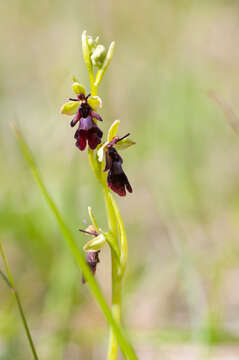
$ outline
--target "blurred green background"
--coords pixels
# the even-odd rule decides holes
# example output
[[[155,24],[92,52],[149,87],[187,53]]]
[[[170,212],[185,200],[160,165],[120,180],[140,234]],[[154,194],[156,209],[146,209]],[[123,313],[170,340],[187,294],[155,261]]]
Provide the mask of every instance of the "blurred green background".
[[[133,194],[118,200],[127,227],[129,242],[129,263],[125,283],[123,317],[140,359],[191,359],[239,359],[239,138],[230,125],[230,119],[208,95],[208,91],[213,91],[238,113],[239,67],[239,2],[230,0],[199,1],[187,0],[103,1],[23,0],[1,0],[0,5],[0,107],[1,111],[0,134],[0,236],[18,287],[40,357],[45,360],[105,359],[107,343],[107,327],[104,319],[87,287],[81,285],[81,276],[64,242],[55,220],[45,203],[19,151],[11,127],[11,122],[16,121],[20,126],[34,154],[41,173],[50,192],[81,245],[85,244],[86,238],[76,230],[88,219],[87,206],[92,206],[102,228],[106,227],[103,199],[100,189],[90,170],[86,154],[75,148],[73,138],[74,131],[69,127],[70,119],[59,114],[59,108],[71,94],[71,79],[73,74],[79,77],[83,83],[89,86],[87,71],[81,55],[81,33],[85,29],[106,44],[116,40],[116,49],[113,60],[99,89],[104,104],[101,114],[104,120],[102,127],[106,131],[114,119],[121,119],[119,135],[130,132],[137,145],[124,152],[124,168],[134,189]],[[23,360],[32,358],[14,300],[5,283],[0,282],[0,360]],[[105,249],[96,275],[106,296],[110,301],[110,253]]]

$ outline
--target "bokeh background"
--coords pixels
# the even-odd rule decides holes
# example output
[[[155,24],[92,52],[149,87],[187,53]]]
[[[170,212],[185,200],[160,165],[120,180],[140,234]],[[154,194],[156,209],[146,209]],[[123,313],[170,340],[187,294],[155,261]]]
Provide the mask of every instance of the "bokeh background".
[[[0,5],[0,165],[0,236],[18,287],[40,357],[45,360],[106,359],[107,325],[87,286],[81,285],[81,276],[65,244],[55,220],[45,203],[17,146],[11,126],[13,120],[19,124],[34,154],[45,183],[81,246],[87,239],[76,230],[88,219],[87,206],[92,205],[102,228],[107,227],[101,191],[89,168],[86,153],[80,153],[74,146],[73,131],[69,126],[69,119],[59,114],[60,105],[71,95],[71,77],[76,74],[89,88],[87,70],[83,63],[81,51],[81,34],[84,29],[108,45],[112,40],[116,40],[116,52],[99,90],[104,105],[101,114],[104,119],[102,127],[106,131],[113,120],[121,119],[120,136],[130,131],[137,145],[124,152],[124,167],[135,192],[118,202],[127,226],[129,242],[129,262],[124,291],[123,317],[140,359],[149,360],[239,359],[239,137],[232,127],[237,128],[239,81],[239,2],[230,0],[167,0],[123,1],[98,0],[86,1],[40,0],[1,0]],[[32,359],[14,300],[5,283],[0,281],[0,360],[19,360]],[[110,253],[105,249],[96,275],[106,297],[110,301]],[[208,95],[210,91],[215,93],[223,105],[219,104]]]

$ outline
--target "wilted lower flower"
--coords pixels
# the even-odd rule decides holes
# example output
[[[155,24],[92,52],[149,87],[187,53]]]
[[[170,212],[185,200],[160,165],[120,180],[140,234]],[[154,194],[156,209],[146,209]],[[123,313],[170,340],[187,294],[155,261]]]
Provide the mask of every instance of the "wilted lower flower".
[[[104,246],[105,242],[106,241],[104,236],[102,233],[98,233],[93,225],[89,225],[86,230],[80,229],[78,230],[88,235],[93,236],[93,238],[84,245],[83,249],[87,252],[86,261],[90,268],[93,274],[94,275],[96,271],[97,264],[100,262],[99,257],[100,249]],[[84,284],[86,281],[83,275],[82,277],[82,283]]]
[[[106,165],[104,171],[108,170],[107,181],[109,187],[120,196],[125,196],[126,194],[126,188],[128,192],[132,193],[132,188],[129,182],[127,177],[122,168],[123,159],[121,157],[113,146],[109,146],[106,151]]]
[[[92,95],[85,96],[85,89],[81,84],[77,83],[73,83],[73,89],[77,96],[77,99],[70,98],[68,102],[62,106],[61,111],[63,114],[70,115],[76,114],[70,124],[72,128],[79,122],[78,128],[74,136],[76,140],[76,145],[82,152],[86,147],[87,141],[90,148],[94,149],[100,144],[103,133],[97,125],[94,119],[101,121],[103,121],[99,114],[94,110],[101,106],[101,99],[96,96],[90,96]]]
[[[95,274],[97,265],[100,261],[99,259],[99,255],[100,251],[92,251],[88,252],[86,260],[93,274]],[[82,282],[84,285],[86,281],[83,275],[82,280]]]

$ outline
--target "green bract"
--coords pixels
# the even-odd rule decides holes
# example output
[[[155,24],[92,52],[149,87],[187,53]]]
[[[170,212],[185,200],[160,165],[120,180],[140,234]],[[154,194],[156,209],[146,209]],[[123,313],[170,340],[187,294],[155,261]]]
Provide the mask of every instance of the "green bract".
[[[72,115],[76,113],[79,107],[79,102],[77,101],[68,101],[67,103],[63,104],[60,110],[61,113],[67,115]]]
[[[87,30],[83,31],[82,36],[82,48],[84,60],[88,68],[89,69],[90,69],[92,65],[91,66],[90,51],[88,41],[87,31],[85,31]]]
[[[103,234],[99,234],[99,235],[95,237],[89,241],[84,245],[83,249],[85,252],[96,251],[100,250],[105,245],[106,241],[105,236]]]

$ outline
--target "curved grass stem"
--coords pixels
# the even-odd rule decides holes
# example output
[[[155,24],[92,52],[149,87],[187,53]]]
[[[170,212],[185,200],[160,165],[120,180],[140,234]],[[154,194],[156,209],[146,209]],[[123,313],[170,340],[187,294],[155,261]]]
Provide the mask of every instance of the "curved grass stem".
[[[15,285],[12,274],[9,267],[6,255],[3,248],[1,241],[0,242],[0,253],[3,260],[3,262],[7,276],[2,272],[1,273],[0,271],[1,275],[12,291],[13,295],[15,298],[18,308],[23,324],[24,328],[31,350],[34,360],[39,360],[33,340],[30,331],[26,318],[20,298],[20,297],[16,288]]]

